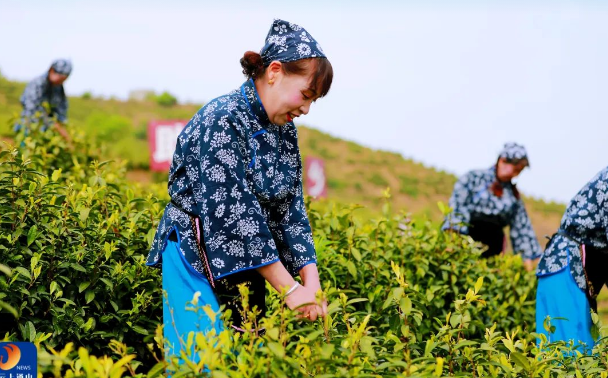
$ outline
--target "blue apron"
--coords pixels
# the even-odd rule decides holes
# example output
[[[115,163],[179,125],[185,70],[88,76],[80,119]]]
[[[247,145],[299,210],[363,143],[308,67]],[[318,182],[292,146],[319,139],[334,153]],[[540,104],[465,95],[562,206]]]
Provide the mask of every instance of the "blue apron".
[[[550,275],[540,276],[538,280],[536,302],[536,333],[545,334],[549,342],[573,340],[575,344],[582,348],[580,352],[590,352],[596,343],[591,334],[592,323],[589,302],[584,291],[579,288],[570,271],[570,260],[566,267],[560,271]],[[551,316],[551,325],[556,327],[554,333],[547,332],[544,328],[544,322],[547,316]],[[564,319],[554,319],[559,317]]]
[[[225,328],[220,319],[220,307],[213,291],[207,279],[200,273],[193,269],[180,251],[178,242],[167,240],[167,244],[162,256],[163,317],[165,346],[165,357],[168,361],[169,356],[179,356],[186,343],[189,332],[201,332],[205,334],[214,329],[218,334]],[[214,323],[201,308],[196,312],[186,310],[186,307],[199,307],[209,305],[217,315]],[[183,351],[193,356],[190,361],[199,362],[198,357],[193,350]],[[201,292],[196,306],[191,303],[196,292]]]

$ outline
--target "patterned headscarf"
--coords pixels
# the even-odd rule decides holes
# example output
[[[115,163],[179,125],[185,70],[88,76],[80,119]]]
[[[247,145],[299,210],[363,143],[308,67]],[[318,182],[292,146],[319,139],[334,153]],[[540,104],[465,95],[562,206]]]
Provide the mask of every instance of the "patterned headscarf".
[[[527,161],[527,166],[529,166],[529,159],[525,147],[514,142],[510,142],[505,144],[502,150],[499,155],[499,158],[505,158],[508,162],[512,163],[516,163],[523,160]]]
[[[289,62],[309,58],[313,58],[326,57],[322,49],[316,41],[305,29],[298,25],[279,19],[275,19],[266,38],[266,43],[260,52],[264,66],[269,65],[272,61]]]
[[[56,60],[52,63],[51,68],[53,68],[56,73],[63,75],[69,76],[72,70],[72,64],[69,60],[63,59],[60,59]]]
[[[507,162],[513,164],[517,164],[523,160],[529,168],[529,161],[526,150],[524,146],[513,142],[509,142],[504,145],[499,155],[499,158],[505,158]],[[499,180],[497,176],[495,180],[490,186],[490,188],[494,195],[498,197],[502,197],[504,190],[504,185]],[[519,200],[520,198],[520,194],[515,184],[511,182],[511,189],[515,197]]]

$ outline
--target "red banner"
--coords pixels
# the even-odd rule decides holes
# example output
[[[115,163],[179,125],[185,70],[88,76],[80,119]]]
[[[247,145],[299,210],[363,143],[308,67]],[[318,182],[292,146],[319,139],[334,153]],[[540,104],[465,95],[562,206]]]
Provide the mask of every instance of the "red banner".
[[[327,197],[327,188],[324,162],[322,159],[313,157],[305,157],[305,176],[306,178],[305,183],[306,193],[312,197],[325,198]]]
[[[167,120],[165,121],[151,121],[148,126],[148,139],[150,154],[150,170],[157,171],[168,171],[171,163],[176,146],[178,136],[188,122],[183,120]]]

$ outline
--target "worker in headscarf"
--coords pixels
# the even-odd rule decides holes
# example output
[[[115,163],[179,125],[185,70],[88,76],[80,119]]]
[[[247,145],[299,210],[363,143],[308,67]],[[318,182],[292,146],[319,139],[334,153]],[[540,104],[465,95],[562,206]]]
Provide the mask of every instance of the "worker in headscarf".
[[[499,254],[504,250],[506,243],[503,229],[508,226],[514,253],[522,254],[527,270],[533,270],[533,260],[539,257],[541,253],[541,249],[519,193],[512,179],[519,175],[524,168],[529,167],[529,161],[526,149],[521,145],[514,143],[506,143],[499,154],[496,163],[488,169],[476,170],[471,171],[459,178],[455,185],[449,203],[454,212],[446,216],[442,229],[466,234],[485,245],[487,249],[481,256],[489,257]]]
[[[68,101],[64,89],[63,84],[68,78],[72,71],[72,64],[69,60],[59,59],[54,61],[47,72],[28,83],[20,99],[23,108],[19,122],[14,129],[18,131],[25,127],[27,133],[30,124],[41,122],[43,131],[50,127],[55,127],[65,139],[69,139],[67,132],[62,126],[67,120]]]

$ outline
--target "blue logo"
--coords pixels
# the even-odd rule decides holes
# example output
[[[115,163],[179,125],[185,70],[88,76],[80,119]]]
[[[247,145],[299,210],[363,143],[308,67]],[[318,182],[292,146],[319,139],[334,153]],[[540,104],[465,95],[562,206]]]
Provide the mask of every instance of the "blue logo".
[[[29,342],[0,342],[0,378],[37,378],[37,350],[34,344]]]

